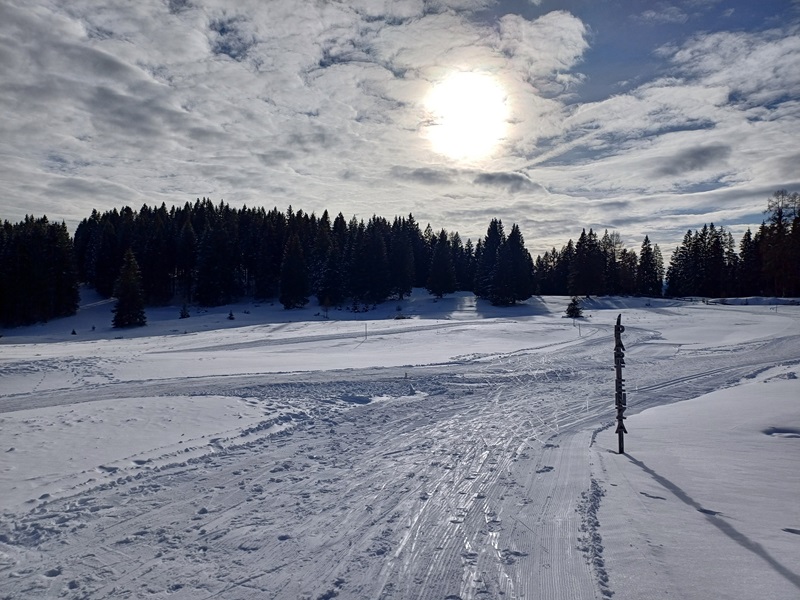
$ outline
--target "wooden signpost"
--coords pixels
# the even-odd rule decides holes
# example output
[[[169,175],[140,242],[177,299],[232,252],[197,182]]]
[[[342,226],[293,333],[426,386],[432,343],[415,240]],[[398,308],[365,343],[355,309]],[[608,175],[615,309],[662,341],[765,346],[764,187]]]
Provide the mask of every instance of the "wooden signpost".
[[[614,356],[614,360],[616,376],[615,384],[616,386],[615,401],[617,412],[617,427],[616,432],[618,436],[618,450],[619,454],[624,454],[624,435],[627,431],[624,425],[624,413],[627,407],[627,400],[624,388],[624,380],[622,376],[622,369],[625,367],[624,354],[625,349],[620,336],[625,329],[621,324],[621,313],[617,319],[614,331],[615,341]]]

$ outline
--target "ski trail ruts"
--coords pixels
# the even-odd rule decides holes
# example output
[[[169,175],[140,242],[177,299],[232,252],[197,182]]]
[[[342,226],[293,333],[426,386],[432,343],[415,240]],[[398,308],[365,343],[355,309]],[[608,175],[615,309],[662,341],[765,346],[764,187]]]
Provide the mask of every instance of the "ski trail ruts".
[[[577,358],[551,354],[545,372],[554,376],[542,379],[530,369],[531,354],[499,359],[480,374],[432,369],[413,383],[436,394],[367,405],[342,413],[320,407],[316,425],[304,423],[289,435],[228,453],[211,454],[208,461],[141,475],[139,479],[92,492],[96,497],[79,517],[58,523],[70,515],[65,504],[47,503],[46,512],[17,522],[31,529],[36,523],[55,532],[42,534],[39,552],[47,562],[31,562],[33,572],[7,584],[18,597],[38,597],[23,591],[56,564],[78,586],[75,594],[90,598],[136,596],[145,589],[163,595],[230,598],[341,597],[367,598],[386,597],[438,600],[452,594],[464,598],[505,597],[582,598],[587,570],[571,541],[577,534],[575,507],[581,492],[588,488],[580,467],[587,462],[574,453],[586,443],[575,430],[605,414],[606,407],[592,404],[586,413],[582,396],[601,379],[605,349],[599,346]],[[652,364],[671,365],[666,372],[650,368],[643,383],[654,384],[686,366],[706,372],[714,361],[693,359]],[[81,556],[101,546],[105,549],[106,581],[117,581],[117,587],[103,588]],[[354,390],[377,371],[347,381]],[[559,561],[556,571],[567,581],[559,588],[551,560]],[[765,359],[756,352],[738,365]],[[722,371],[699,381],[730,377]],[[59,590],[54,587],[39,596],[55,597]],[[80,494],[72,502],[88,499]]]
[[[528,502],[523,498],[514,499],[515,490],[519,487],[517,471],[531,470],[531,462],[536,460],[540,444],[530,447],[527,440],[545,437],[542,433],[517,424],[526,417],[525,405],[529,402],[527,394],[517,394],[502,385],[479,409],[472,408],[465,412],[471,420],[452,423],[460,442],[481,450],[475,452],[475,460],[454,465],[451,470],[453,479],[440,478],[443,495],[433,494],[425,503],[424,512],[415,518],[410,538],[403,549],[408,551],[401,559],[387,565],[386,570],[396,572],[384,574],[383,592],[401,590],[396,597],[430,599],[449,596],[467,598],[489,593],[492,598],[501,592],[513,597],[524,590],[526,585],[513,565],[528,554],[501,541],[502,530],[508,526],[505,521]],[[442,437],[455,447],[455,441],[447,438],[446,432],[442,429]],[[564,526],[576,530],[571,518]],[[582,489],[574,488],[576,499]],[[507,396],[506,400],[500,401],[499,395]],[[514,508],[508,507],[513,498]]]

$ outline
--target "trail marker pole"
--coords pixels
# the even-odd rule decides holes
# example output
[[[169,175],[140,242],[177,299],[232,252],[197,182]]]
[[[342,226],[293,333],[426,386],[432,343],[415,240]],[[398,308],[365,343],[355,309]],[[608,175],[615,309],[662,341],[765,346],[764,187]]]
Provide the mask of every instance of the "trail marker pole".
[[[622,369],[625,367],[624,354],[625,349],[620,336],[625,329],[621,322],[621,314],[618,316],[614,330],[615,341],[614,356],[614,360],[616,376],[615,384],[616,388],[615,397],[615,402],[617,413],[617,427],[616,432],[618,436],[618,454],[624,454],[624,435],[627,431],[624,425],[624,413],[627,407],[627,400],[624,385],[625,380],[622,377]]]

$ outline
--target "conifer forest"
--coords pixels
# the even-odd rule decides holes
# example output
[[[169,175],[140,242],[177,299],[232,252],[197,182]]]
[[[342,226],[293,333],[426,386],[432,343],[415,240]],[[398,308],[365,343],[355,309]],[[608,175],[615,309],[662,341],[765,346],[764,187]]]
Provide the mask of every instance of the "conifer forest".
[[[683,297],[800,296],[800,194],[780,190],[768,199],[764,220],[755,232],[748,229],[737,243],[731,232],[712,223],[687,232],[666,266],[658,243],[646,236],[637,249],[626,247],[619,233],[591,229],[533,259],[516,223],[507,231],[500,219],[492,219],[482,240],[463,240],[456,231],[422,229],[413,216],[347,220],[340,212],[332,221],[327,211],[320,216],[293,209],[236,208],[204,198],[173,208],[143,206],[137,212],[128,207],[91,215],[80,222],[71,238],[65,225],[30,216],[15,225],[5,220],[0,229],[0,320],[3,326],[30,324],[76,313],[80,284],[86,284],[105,297],[123,296],[132,313],[116,307],[115,326],[144,325],[143,306],[175,302],[217,307],[247,295],[259,300],[276,299],[288,309],[306,305],[312,298],[323,307],[346,307],[356,311],[366,310],[389,299],[406,297],[414,286],[425,288],[436,298],[457,291],[469,291],[497,306],[511,305],[535,295],[630,295]]]

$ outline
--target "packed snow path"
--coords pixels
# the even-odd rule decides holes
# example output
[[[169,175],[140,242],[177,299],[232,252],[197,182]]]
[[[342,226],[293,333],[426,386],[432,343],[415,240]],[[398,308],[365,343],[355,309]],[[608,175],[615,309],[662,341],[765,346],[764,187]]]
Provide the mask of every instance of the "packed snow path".
[[[3,484],[10,487],[0,520],[0,598],[309,598],[467,599],[472,598],[587,599],[612,595],[598,535],[598,508],[604,492],[596,480],[589,447],[593,439],[613,418],[613,311],[600,311],[578,331],[568,320],[551,317],[386,325],[368,340],[321,332],[310,325],[304,335],[286,337],[227,332],[184,343],[179,336],[126,341],[126,350],[113,350],[114,342],[8,346],[2,360],[15,389],[0,396]],[[798,311],[771,315],[765,307],[636,309],[626,323],[627,383],[632,412],[717,390],[779,364],[800,364]],[[66,472],[13,473],[15,458],[36,451],[25,444],[52,436],[63,445],[52,453],[70,454],[68,423],[98,415],[100,410],[112,411],[96,425],[105,437],[77,468],[59,465]],[[166,429],[157,442],[124,425],[147,398],[149,410],[176,410],[194,401],[212,416],[178,439]],[[357,345],[368,346],[377,366],[254,372],[253,356],[264,362],[294,349],[299,357],[347,352]],[[738,324],[739,334],[722,342],[687,332],[691,323],[708,333],[709,322],[720,329]],[[65,388],[53,383],[53,365],[71,365],[75,380]],[[192,370],[199,356],[230,357],[207,374]],[[434,333],[446,351],[433,360],[417,362]],[[213,407],[227,402],[242,405],[236,421],[216,417]],[[133,449],[114,453],[116,431],[139,438]],[[514,348],[480,340],[491,329],[518,341]],[[171,365],[171,376],[153,377],[150,364]]]

